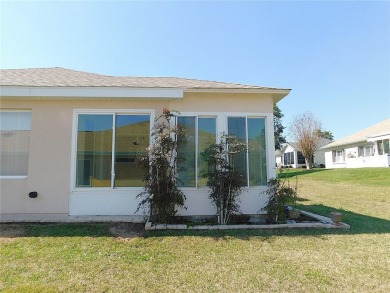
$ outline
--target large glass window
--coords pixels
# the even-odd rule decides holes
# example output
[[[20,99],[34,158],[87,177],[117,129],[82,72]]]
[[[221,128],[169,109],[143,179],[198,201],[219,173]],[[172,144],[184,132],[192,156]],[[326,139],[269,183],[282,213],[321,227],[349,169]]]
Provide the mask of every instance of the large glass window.
[[[146,154],[146,149],[149,145],[150,129],[150,115],[113,114],[78,114],[77,148],[76,181],[76,187],[138,187],[143,186],[142,179],[144,175],[144,170],[139,166],[140,158]]]
[[[266,150],[265,118],[237,117],[228,117],[228,134],[236,136],[238,140],[248,144],[248,151],[241,153],[234,158],[234,167],[237,168],[242,175],[243,180],[242,182],[244,186],[258,186],[267,184],[267,173]]]
[[[141,160],[146,154],[146,149],[149,145],[150,129],[150,120],[149,115],[116,115],[115,140],[115,181],[114,186],[119,187],[138,187],[144,185],[143,180],[145,175],[144,171],[139,164]]]
[[[205,187],[207,183],[207,179],[202,177],[202,175],[207,169],[207,164],[201,156],[200,154],[211,144],[214,144],[216,141],[216,118],[210,117],[211,118],[205,117],[198,117],[198,150],[197,154],[198,156],[198,187]]]
[[[384,139],[386,140],[380,140],[376,143],[378,143],[378,154],[381,155],[385,154],[389,154],[389,139]]]
[[[228,117],[228,134],[237,137],[238,141],[243,143],[247,143],[247,139],[246,118],[244,117]],[[241,174],[242,178],[242,185],[246,187],[248,183],[247,172],[247,152],[242,152],[237,154],[232,158],[233,160],[232,164],[235,169]]]
[[[344,150],[335,150],[337,151],[333,151],[333,162],[338,163],[343,162],[345,161],[344,154]]]
[[[249,186],[258,186],[267,184],[267,172],[266,155],[265,122],[265,118],[247,118],[248,130],[248,154],[249,176]]]
[[[370,146],[359,146],[358,149],[358,156],[362,156],[364,157],[369,156],[373,156],[374,154],[374,150],[372,145],[368,145]]]
[[[178,156],[177,162],[178,172],[178,185],[186,187],[196,187],[196,139],[195,135],[196,131],[196,117],[192,116],[182,116],[178,118],[178,127],[180,128],[182,135],[179,136],[178,141],[178,146],[177,150]]]
[[[177,120],[178,126],[184,133],[184,135],[180,136],[178,140],[178,185],[185,187],[205,187],[208,179],[202,178],[202,174],[207,166],[200,154],[206,149],[208,145],[216,142],[216,117],[179,116]]]
[[[111,187],[112,149],[113,127],[113,115],[98,115],[100,114],[92,115],[85,114],[79,115],[78,124],[77,147],[77,155],[76,186]]]
[[[390,154],[390,139],[386,139],[388,140],[383,140],[384,148],[384,154]]]
[[[306,162],[305,158],[302,153],[303,152],[298,151],[297,154],[298,165],[299,164],[306,164]]]
[[[0,176],[27,176],[28,172],[29,143],[31,127],[31,111],[0,111]]]
[[[178,170],[179,186],[188,187],[202,187],[206,186],[207,180],[201,176],[207,166],[200,155],[210,143],[215,143],[217,131],[216,117],[188,116],[181,116],[177,118],[179,128],[184,131],[185,135],[179,138],[178,145]],[[227,124],[228,134],[236,136],[238,140],[248,145],[248,151],[236,155],[232,158],[234,167],[242,174],[242,186],[258,186],[267,184],[266,142],[265,129],[265,119],[256,117],[228,117]]]
[[[284,164],[285,166],[289,166],[293,164],[294,164],[294,152],[288,152],[284,153]]]

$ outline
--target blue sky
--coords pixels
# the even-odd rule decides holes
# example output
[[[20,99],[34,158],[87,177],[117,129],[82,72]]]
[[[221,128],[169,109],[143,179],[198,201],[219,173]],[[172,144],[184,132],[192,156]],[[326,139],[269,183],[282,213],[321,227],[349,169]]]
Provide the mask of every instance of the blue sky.
[[[160,76],[173,76],[242,83],[285,88],[291,88],[293,92],[278,104],[285,116],[282,122],[286,128],[296,115],[309,111],[321,122],[324,130],[331,131],[338,139],[384,120],[390,118],[390,1],[249,1],[180,2],[174,1],[142,2],[120,1],[75,1],[61,2],[53,1],[29,2],[2,1],[0,5],[1,43],[0,68],[61,67],[109,75]]]

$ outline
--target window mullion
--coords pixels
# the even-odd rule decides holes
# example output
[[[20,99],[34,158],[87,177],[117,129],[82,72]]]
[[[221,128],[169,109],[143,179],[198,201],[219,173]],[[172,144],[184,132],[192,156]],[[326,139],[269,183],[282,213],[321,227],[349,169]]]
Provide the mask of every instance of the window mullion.
[[[198,188],[198,133],[198,121],[199,117],[197,116],[195,116],[195,188]]]
[[[249,138],[248,127],[248,117],[245,117],[246,137],[246,157],[247,165],[246,163],[247,179],[247,187],[249,187],[249,169],[249,147],[248,143],[249,141],[248,136]]]
[[[116,130],[116,113],[113,113],[112,133],[112,152],[111,177],[111,189],[114,189],[115,177],[115,148]]]

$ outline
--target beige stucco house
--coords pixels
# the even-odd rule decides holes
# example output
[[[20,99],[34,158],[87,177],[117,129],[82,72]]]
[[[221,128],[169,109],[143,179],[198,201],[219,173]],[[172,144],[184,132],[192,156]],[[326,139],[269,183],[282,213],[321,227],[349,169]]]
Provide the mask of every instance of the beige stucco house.
[[[257,214],[267,200],[264,192],[268,178],[275,177],[275,166],[273,128],[273,104],[285,97],[291,90],[285,89],[179,78],[129,77],[108,76],[59,68],[42,68],[38,69],[9,69],[0,71],[1,106],[0,111],[0,192],[0,216],[2,220],[14,219],[19,220],[63,219],[69,216],[118,215],[133,217],[135,221],[143,218],[142,212],[135,213],[139,200],[135,197],[143,190],[142,173],[138,167],[139,160],[145,152],[145,148],[152,143],[150,133],[155,117],[161,114],[163,108],[175,109],[181,113],[176,122],[192,130],[193,147],[187,149],[188,165],[182,176],[182,189],[185,193],[187,210],[179,210],[180,215],[214,215],[215,211],[208,196],[208,191],[199,175],[199,154],[207,141],[217,141],[222,133],[235,134],[253,146],[242,159],[242,171],[246,178],[246,190],[241,198],[241,211],[246,214]]]
[[[374,167],[390,167],[390,150],[389,146],[390,138],[390,119],[388,119],[379,123],[327,145],[321,149],[325,152],[326,168],[351,168]]]

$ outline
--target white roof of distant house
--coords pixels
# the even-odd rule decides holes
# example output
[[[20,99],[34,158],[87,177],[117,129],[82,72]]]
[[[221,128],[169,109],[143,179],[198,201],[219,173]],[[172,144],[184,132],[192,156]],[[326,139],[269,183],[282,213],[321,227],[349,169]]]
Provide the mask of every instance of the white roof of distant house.
[[[287,146],[288,145],[289,145],[296,151],[301,151],[301,150],[298,143],[296,142],[286,142],[282,148],[282,152],[284,152]],[[329,139],[324,138],[320,138],[318,144],[318,149],[322,148],[327,145],[328,145],[334,141]]]
[[[373,138],[388,135],[390,135],[390,119],[386,120],[365,129],[343,138],[327,145],[323,147],[323,149],[327,149],[340,146],[348,145],[361,142],[365,142]]]
[[[18,69],[0,69],[0,86],[54,87],[110,87],[143,88],[169,88],[192,89],[244,89],[267,90],[290,90],[288,89],[276,88],[251,85],[201,80],[175,77],[146,77],[124,76],[110,76],[73,70],[57,67],[52,68],[40,68]]]

